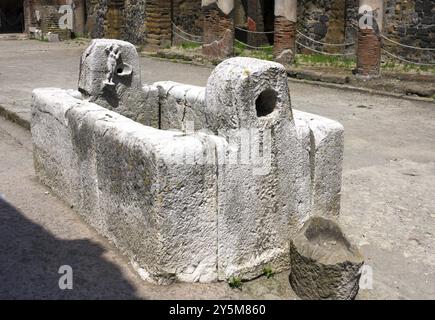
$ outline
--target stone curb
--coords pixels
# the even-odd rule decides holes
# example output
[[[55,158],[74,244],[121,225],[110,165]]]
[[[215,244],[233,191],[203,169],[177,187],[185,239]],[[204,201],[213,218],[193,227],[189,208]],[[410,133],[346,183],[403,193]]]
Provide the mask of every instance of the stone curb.
[[[415,96],[410,96],[403,94],[396,93],[377,90],[367,88],[357,87],[349,85],[333,83],[329,82],[317,81],[302,79],[297,79],[289,77],[288,80],[292,82],[309,84],[314,85],[343,90],[365,93],[372,95],[378,95],[388,97],[403,99],[407,100],[420,102],[435,103],[435,99],[423,97]]]
[[[7,107],[0,105],[0,116],[2,116],[8,120],[15,123],[19,125],[27,130],[30,130],[30,121],[21,116],[20,114],[11,110]],[[30,110],[29,108],[29,112],[30,114]]]
[[[292,71],[288,72],[288,80],[293,82],[302,83],[321,86],[331,88],[357,92],[366,93],[373,95],[378,95],[383,96],[403,99],[413,101],[435,103],[435,99],[425,97],[415,96],[411,96],[403,94],[384,91],[361,87],[358,87],[342,83],[338,83],[326,81],[329,77],[323,77],[324,81],[315,80],[309,80],[310,73],[302,73],[298,71]],[[176,59],[159,56],[154,53],[148,52],[141,52],[140,55],[142,56],[160,60],[167,61],[211,68],[215,68],[212,64],[208,64],[202,63],[195,61]],[[297,78],[298,76],[303,78]],[[302,79],[307,78],[309,79]]]

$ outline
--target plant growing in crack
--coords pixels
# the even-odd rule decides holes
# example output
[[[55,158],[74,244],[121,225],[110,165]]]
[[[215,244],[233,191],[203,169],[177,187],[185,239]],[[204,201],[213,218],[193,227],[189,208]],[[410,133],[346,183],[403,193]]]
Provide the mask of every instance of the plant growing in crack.
[[[265,278],[269,278],[268,279],[274,276],[274,272],[272,268],[269,266],[267,266],[263,268],[263,275],[267,277]]]
[[[242,281],[240,277],[232,276],[229,280],[228,282],[229,286],[233,289],[240,289],[241,291],[242,285]]]

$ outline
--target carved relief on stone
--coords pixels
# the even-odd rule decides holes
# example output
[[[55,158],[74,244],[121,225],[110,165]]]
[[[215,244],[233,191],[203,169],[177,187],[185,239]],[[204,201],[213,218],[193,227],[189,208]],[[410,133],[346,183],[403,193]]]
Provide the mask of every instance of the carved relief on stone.
[[[106,46],[105,51],[107,55],[107,72],[106,79],[102,82],[106,85],[114,86],[116,84],[113,82],[114,76],[121,77],[128,76],[132,74],[132,66],[122,61],[122,52],[120,47],[117,43]]]
[[[104,80],[104,84],[111,85],[115,85],[114,81],[113,83],[113,78],[115,74],[119,61],[121,58],[121,51],[119,45],[115,44],[111,44],[111,45],[106,47],[105,50],[108,56],[107,59],[107,77],[105,81]]]

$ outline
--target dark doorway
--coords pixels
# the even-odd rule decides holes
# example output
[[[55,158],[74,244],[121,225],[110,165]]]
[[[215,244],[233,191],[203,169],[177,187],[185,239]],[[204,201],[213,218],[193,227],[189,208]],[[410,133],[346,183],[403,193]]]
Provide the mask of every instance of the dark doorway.
[[[235,30],[235,38],[244,43],[250,43],[254,45],[273,45],[274,37],[273,30],[274,32],[274,23],[275,19],[274,12],[274,1],[266,0],[235,0],[235,6],[234,17],[236,29]],[[264,34],[258,34],[250,38],[245,30],[249,29],[248,24],[248,19],[249,13],[256,22],[256,31],[260,32],[264,32]],[[252,42],[252,38],[256,39]]]
[[[274,13],[275,1],[262,1],[262,8],[263,16],[264,30],[268,39],[269,44],[273,44],[274,40],[274,36],[272,32],[274,31],[274,25],[275,17]]]
[[[24,20],[23,1],[11,0],[1,0],[0,5],[0,33],[22,33],[24,30]]]

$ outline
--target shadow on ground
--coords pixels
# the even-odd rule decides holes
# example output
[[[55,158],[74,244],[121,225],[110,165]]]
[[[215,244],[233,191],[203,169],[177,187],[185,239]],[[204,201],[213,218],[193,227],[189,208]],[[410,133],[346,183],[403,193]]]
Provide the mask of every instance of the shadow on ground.
[[[123,276],[118,267],[109,262],[103,257],[104,249],[99,245],[89,240],[63,240],[55,237],[38,225],[28,219],[20,212],[10,204],[0,199],[0,299],[133,299],[137,298],[135,289]],[[70,265],[73,269],[73,290],[61,290],[58,285],[61,275],[58,271],[61,265]]]

